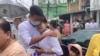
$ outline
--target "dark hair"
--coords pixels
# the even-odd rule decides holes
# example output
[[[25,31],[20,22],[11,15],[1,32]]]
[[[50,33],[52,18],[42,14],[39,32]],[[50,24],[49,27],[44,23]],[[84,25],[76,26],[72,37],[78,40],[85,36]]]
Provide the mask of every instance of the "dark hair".
[[[42,9],[39,7],[35,5],[34,5],[30,7],[30,15],[33,16],[33,15],[44,16],[43,13]]]
[[[78,49],[76,47],[72,46],[71,48],[71,52],[72,50],[75,54],[76,52],[76,55],[79,55],[80,53]]]
[[[40,19],[41,21],[41,23],[47,23],[47,19],[44,17]]]
[[[57,28],[58,24],[56,20],[52,20],[51,22],[50,20],[50,25],[52,25],[52,27]]]
[[[10,23],[8,22],[4,19],[2,19],[0,18],[1,23],[0,21],[0,27],[5,33],[9,31],[11,31]]]

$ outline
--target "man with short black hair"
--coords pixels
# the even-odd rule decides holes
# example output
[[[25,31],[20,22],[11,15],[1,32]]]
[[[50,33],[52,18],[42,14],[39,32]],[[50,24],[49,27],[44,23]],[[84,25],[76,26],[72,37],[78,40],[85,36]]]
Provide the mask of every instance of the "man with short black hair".
[[[19,29],[18,29],[19,31],[19,35],[21,39],[21,41],[22,43],[25,48],[26,49],[30,48],[30,46],[34,44],[34,46],[38,46],[38,42],[45,38],[45,37],[50,35],[55,36],[56,36],[56,33],[52,31],[50,31],[44,34],[40,35],[40,32],[38,31],[36,26],[38,26],[41,22],[40,23],[41,19],[41,18],[45,17],[44,16],[43,12],[41,8],[35,5],[33,5],[32,7],[31,5],[30,11],[29,20],[28,20],[24,22],[19,25]]]
[[[12,36],[11,31],[10,23],[4,20],[5,19],[0,19],[0,56],[27,56],[26,52],[22,46],[17,42],[14,40],[13,41],[11,34]]]

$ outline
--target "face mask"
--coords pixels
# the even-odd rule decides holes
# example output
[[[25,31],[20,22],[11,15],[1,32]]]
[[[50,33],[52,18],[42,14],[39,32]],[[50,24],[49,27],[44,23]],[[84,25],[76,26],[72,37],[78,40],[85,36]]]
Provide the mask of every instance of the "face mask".
[[[31,21],[31,24],[34,26],[38,26],[40,23],[40,21]]]

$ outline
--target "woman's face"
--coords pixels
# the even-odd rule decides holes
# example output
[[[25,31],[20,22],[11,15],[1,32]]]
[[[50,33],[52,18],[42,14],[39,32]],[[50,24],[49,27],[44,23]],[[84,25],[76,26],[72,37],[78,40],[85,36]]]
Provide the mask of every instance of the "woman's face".
[[[41,33],[42,32],[47,28],[47,24],[45,23],[40,23],[42,24],[38,25],[38,29]]]

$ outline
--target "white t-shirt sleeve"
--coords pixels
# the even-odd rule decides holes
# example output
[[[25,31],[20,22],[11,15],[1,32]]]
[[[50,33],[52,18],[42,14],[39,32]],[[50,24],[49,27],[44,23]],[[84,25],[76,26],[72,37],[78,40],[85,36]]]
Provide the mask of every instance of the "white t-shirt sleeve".
[[[29,33],[28,26],[27,28],[24,24],[20,24],[18,27],[18,31],[21,41],[25,42],[24,43],[24,44],[29,45],[30,41],[31,41],[31,37]]]
[[[51,39],[49,39],[51,47],[52,47],[52,51],[53,51],[58,55],[63,55],[63,52],[59,42],[57,38],[58,37],[48,37]]]

